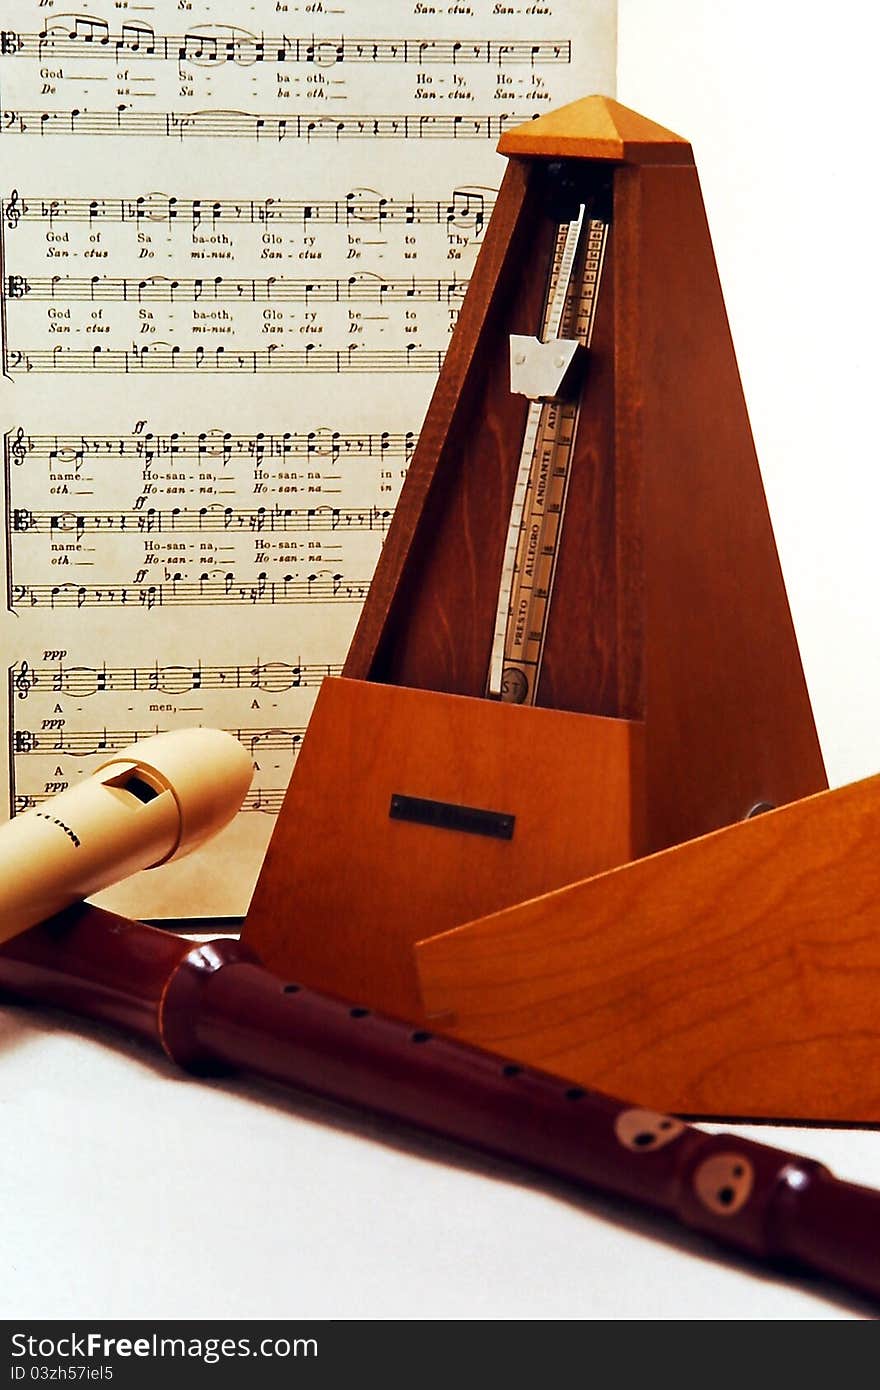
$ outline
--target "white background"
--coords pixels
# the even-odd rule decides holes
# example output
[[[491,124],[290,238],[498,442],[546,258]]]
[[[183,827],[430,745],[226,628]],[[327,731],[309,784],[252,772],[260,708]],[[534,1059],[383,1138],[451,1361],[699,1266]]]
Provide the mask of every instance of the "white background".
[[[870,0],[846,0],[832,5],[786,0],[619,0],[618,100],[692,140],[756,444],[829,779],[834,786],[880,771],[880,559],[878,555],[878,394],[880,287],[878,274],[877,69],[878,9]]]
[[[377,1125],[285,1103],[272,1091],[174,1079],[158,1060],[93,1033],[6,1010],[0,1017],[0,1100],[4,1238],[0,1261],[3,1316],[30,1317],[642,1318],[831,1318],[858,1315],[865,1306],[716,1257],[702,1243],[598,1200],[582,1202],[425,1144],[392,1139]],[[621,0],[619,99],[693,140],[774,522],[830,777],[836,784],[880,769],[876,483],[875,39],[871,4]],[[880,1185],[880,1133],[764,1131],[766,1139],[825,1158],[844,1176]]]

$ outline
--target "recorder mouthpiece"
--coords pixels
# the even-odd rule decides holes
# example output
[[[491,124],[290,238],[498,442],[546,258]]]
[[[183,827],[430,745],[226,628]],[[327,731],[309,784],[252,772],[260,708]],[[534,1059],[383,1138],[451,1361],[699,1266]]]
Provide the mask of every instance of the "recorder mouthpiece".
[[[154,867],[187,854],[225,826],[237,812],[252,780],[253,762],[236,738],[217,729],[195,728],[164,733],[131,745],[108,759],[91,777],[0,826],[0,942],[139,870]]]

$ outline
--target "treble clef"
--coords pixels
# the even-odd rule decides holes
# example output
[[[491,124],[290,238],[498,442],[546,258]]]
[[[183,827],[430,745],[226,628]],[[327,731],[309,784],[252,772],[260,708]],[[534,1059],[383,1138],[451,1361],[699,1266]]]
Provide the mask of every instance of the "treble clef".
[[[10,445],[10,453],[16,465],[21,466],[24,462],[28,452],[28,446],[25,442],[24,430],[20,425]]]
[[[19,221],[24,210],[24,205],[21,200],[17,190],[13,190],[11,196],[7,202],[5,208],[6,223],[10,231],[14,231],[18,225]]]
[[[22,661],[14,678],[13,682],[18,698],[26,699],[30,691],[37,684],[37,678],[30,668],[27,661]]]

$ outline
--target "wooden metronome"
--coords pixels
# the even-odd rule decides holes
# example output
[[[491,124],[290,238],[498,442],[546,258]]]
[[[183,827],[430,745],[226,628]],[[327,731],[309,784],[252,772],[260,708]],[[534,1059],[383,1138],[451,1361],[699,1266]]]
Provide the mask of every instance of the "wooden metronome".
[[[499,142],[510,163],[342,677],[324,682],[254,897],[244,935],[270,966],[310,985],[410,1018],[423,1018],[413,943],[824,789],[825,776],[747,418],[691,149],[683,139],[604,97],[590,97],[511,131]]]

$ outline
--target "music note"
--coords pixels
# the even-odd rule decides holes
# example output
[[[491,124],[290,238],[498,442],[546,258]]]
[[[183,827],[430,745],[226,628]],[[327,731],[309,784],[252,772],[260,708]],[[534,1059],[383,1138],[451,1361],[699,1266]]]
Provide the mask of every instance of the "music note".
[[[219,47],[218,40],[215,36],[196,31],[192,31],[184,36],[183,44],[178,53],[178,58],[182,61],[187,61],[212,64],[217,62],[219,57]]]
[[[5,369],[23,402],[7,420],[7,594],[27,666],[18,675],[17,793],[40,796],[47,757],[86,759],[165,718],[235,727],[280,769],[255,792],[254,805],[268,815],[277,805],[321,678],[339,673],[349,632],[389,525],[425,406],[495,198],[492,145],[502,127],[495,92],[500,68],[529,75],[536,35],[489,59],[488,38],[454,41],[450,24],[414,25],[401,0],[391,0],[379,34],[347,37],[322,20],[318,34],[219,22],[207,11],[173,24],[102,6],[27,23],[6,18],[0,39],[6,84],[0,139],[26,142],[8,164],[32,170],[9,179],[2,204]],[[92,182],[49,179],[40,168],[83,169],[78,144],[88,145]],[[410,99],[417,75],[431,75],[439,98],[428,107]],[[57,93],[40,94],[39,67],[64,69]],[[468,88],[467,106],[446,99],[453,66]],[[42,729],[60,698],[66,707],[64,729]],[[227,178],[211,181],[224,148],[234,151]],[[167,174],[137,175],[154,167],[165,148]],[[293,156],[280,166],[272,153],[282,141]],[[348,233],[359,238],[359,255],[347,261]],[[410,145],[430,139],[430,161]],[[256,697],[264,714],[245,715]]]
[[[137,139],[167,136],[181,141],[193,138],[224,139],[282,140],[289,136],[309,143],[313,140],[438,139],[487,140],[496,141],[509,124],[522,123],[526,116],[522,112],[466,118],[460,115],[354,115],[339,119],[298,113],[287,117],[233,110],[208,110],[189,112],[142,110],[121,102],[113,111],[74,108],[70,112],[29,110],[4,112],[3,125],[12,134],[50,136],[120,136]]]
[[[85,16],[75,16],[73,28],[69,33],[69,39],[76,41],[82,41],[88,43],[96,42],[105,45],[109,44],[109,27],[106,21]],[[58,27],[59,20],[53,27]]]
[[[122,24],[120,36],[114,43],[115,50],[117,54],[123,51],[150,57],[156,53],[156,39],[155,32],[151,26],[139,21],[127,21]]]
[[[124,21],[119,34],[109,34],[106,22],[85,16],[55,19],[39,33],[21,33],[11,30],[0,30],[0,56],[41,59],[47,48],[55,58],[76,55],[84,43],[96,43],[95,57],[111,57],[127,52],[141,59],[244,64],[269,61],[303,63],[318,67],[332,67],[341,63],[449,65],[452,71],[461,63],[492,64],[499,68],[526,65],[532,70],[540,66],[572,63],[570,40],[489,40],[466,43],[460,40],[372,38],[362,39],[326,38],[303,41],[283,35],[259,35],[228,25],[214,25],[210,34],[205,29],[189,31],[186,35],[156,34],[151,27],[138,21]]]
[[[348,224],[354,219],[420,226],[449,224],[450,210],[455,208],[455,191],[449,197],[440,199],[393,198],[368,189],[358,189],[338,199],[304,201],[271,197],[259,200],[237,199],[210,202],[197,198],[188,201],[156,192],[129,199],[38,197],[27,203],[14,193],[6,206],[11,209],[13,226],[17,226],[20,219],[47,222],[51,228],[57,223],[100,222],[124,224],[128,222],[186,223],[197,230],[205,217],[210,217],[212,224],[265,224],[270,221],[283,225]],[[494,207],[495,189],[486,189],[482,220],[487,221]],[[462,228],[466,227],[466,219],[461,217]]]

